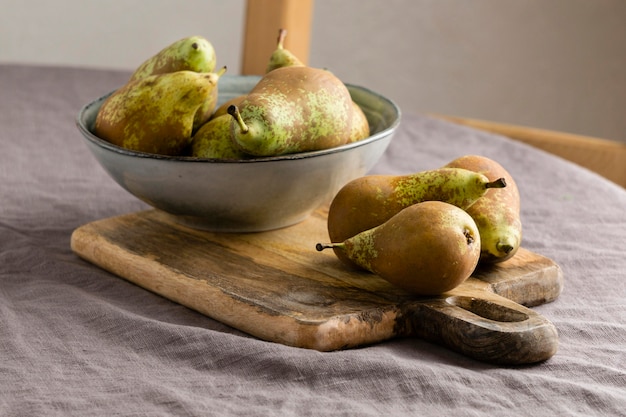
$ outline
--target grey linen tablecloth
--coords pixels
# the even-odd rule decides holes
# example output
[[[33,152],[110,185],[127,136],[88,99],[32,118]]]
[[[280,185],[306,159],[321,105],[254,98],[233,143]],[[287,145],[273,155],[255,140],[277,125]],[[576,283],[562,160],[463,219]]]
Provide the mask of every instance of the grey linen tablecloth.
[[[556,301],[533,308],[557,326],[560,344],[558,352],[546,362],[530,366],[504,367],[481,363],[419,339],[399,339],[357,349],[324,353],[261,341],[136,286],[78,258],[70,249],[70,235],[75,228],[91,221],[139,210],[147,207],[114,183],[92,157],[73,123],[80,106],[122,85],[130,74],[116,71],[0,65],[0,416],[221,416],[234,415],[443,416],[626,416],[626,191],[590,172],[558,158],[507,139],[414,114],[405,114],[396,138],[373,172],[406,173],[438,167],[463,154],[481,154],[498,160],[517,180],[521,192],[525,247],[555,260],[564,269],[565,290]]]

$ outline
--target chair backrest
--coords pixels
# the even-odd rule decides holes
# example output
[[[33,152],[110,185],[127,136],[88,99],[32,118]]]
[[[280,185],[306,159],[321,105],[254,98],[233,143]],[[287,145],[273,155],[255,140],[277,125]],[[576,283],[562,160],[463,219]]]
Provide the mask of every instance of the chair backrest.
[[[259,75],[264,73],[270,56],[277,45],[278,30],[282,28],[287,30],[287,36],[283,45],[296,55],[303,63],[308,63],[312,16],[313,12],[313,0],[247,0],[246,7],[242,64],[242,75]]]

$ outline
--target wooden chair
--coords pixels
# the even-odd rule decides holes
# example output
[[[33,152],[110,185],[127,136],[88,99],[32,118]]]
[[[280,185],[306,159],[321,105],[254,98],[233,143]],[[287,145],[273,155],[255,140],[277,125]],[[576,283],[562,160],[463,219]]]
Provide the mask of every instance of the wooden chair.
[[[536,128],[454,116],[444,115],[433,115],[452,122],[502,135],[528,144],[556,155],[589,169],[626,188],[626,143],[586,136]]]
[[[304,62],[308,63],[313,9],[313,0],[247,0],[242,69],[242,74],[263,74],[269,56],[276,46],[276,38],[279,28],[288,28],[289,34],[285,42],[285,47],[293,52]],[[626,188],[626,143],[591,137],[528,127],[455,116],[437,114],[433,116],[456,123],[499,134],[521,141],[559,156],[592,170]]]

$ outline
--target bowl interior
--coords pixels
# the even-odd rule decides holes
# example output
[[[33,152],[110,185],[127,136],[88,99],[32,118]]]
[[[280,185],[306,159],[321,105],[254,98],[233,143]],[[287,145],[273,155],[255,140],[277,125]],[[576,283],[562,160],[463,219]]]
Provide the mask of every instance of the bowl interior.
[[[398,106],[391,100],[363,87],[345,83],[353,99],[364,111],[370,127],[370,137],[360,141],[330,149],[270,157],[263,157],[237,161],[214,160],[223,163],[251,163],[266,160],[291,159],[299,159],[325,153],[336,152],[355,147],[363,146],[370,142],[374,141],[395,130],[400,122],[401,112]],[[94,135],[93,130],[97,114],[102,104],[113,92],[113,91],[88,104],[80,110],[76,123],[78,128],[86,139],[94,142],[112,151],[135,156],[159,159],[203,159],[187,156],[171,156],[146,153],[122,148]],[[231,99],[246,93],[254,87],[261,77],[257,76],[242,76],[225,74],[220,78],[218,86],[219,90],[217,105],[218,106]]]

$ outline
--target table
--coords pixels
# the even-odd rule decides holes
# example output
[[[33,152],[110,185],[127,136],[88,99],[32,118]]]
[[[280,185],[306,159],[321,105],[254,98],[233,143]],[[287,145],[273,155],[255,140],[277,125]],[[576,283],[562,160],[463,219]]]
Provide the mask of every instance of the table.
[[[400,174],[438,167],[458,156],[475,152],[497,160],[516,178],[522,198],[523,246],[556,261],[564,271],[565,287],[557,301],[533,308],[557,326],[560,343],[558,352],[546,362],[524,367],[504,367],[482,363],[419,339],[398,339],[361,348],[325,353],[261,341],[140,288],[78,258],[68,246],[72,230],[88,222],[148,208],[116,184],[92,158],[73,122],[81,105],[124,84],[130,73],[109,70],[13,65],[0,65],[0,328],[0,414],[8,416],[101,416],[354,415],[443,415],[476,416],[490,415],[575,416],[624,415],[626,408],[626,190],[583,168],[518,142],[417,114],[404,114],[400,128],[388,150],[372,172]]]

